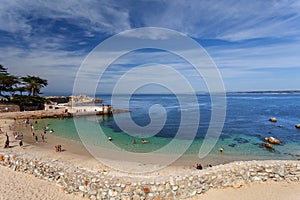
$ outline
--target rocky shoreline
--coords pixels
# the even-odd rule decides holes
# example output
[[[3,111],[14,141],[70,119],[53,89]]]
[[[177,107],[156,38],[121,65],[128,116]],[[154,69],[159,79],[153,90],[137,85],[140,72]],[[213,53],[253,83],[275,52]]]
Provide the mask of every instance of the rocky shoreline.
[[[184,177],[171,176],[162,181],[141,182],[128,180],[121,177],[113,177],[106,174],[105,172],[93,171],[81,168],[55,160],[46,161],[39,158],[31,158],[20,152],[12,152],[0,150],[0,165],[8,167],[16,171],[31,174],[41,179],[56,183],[66,193],[71,193],[92,199],[131,199],[135,200],[144,199],[151,199],[155,200],[162,199],[183,199],[193,197],[214,188],[224,188],[231,187],[238,188],[246,184],[254,182],[277,181],[300,181],[300,161],[281,161],[277,160],[271,161],[245,161],[235,162],[227,164],[215,166],[204,170],[195,170],[193,174],[188,174]]]

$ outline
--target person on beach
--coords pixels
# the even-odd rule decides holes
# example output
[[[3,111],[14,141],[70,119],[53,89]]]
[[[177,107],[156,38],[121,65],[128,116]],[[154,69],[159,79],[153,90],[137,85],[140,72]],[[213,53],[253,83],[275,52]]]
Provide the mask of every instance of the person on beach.
[[[19,140],[19,144],[20,148],[23,148],[23,141],[21,140]]]
[[[43,134],[41,134],[41,138],[43,143],[45,142],[45,135]]]
[[[9,138],[6,132],[6,139],[5,143],[4,148],[9,148]]]
[[[203,168],[201,164],[202,163],[197,163],[195,167],[197,168],[195,169],[202,170]]]
[[[15,140],[17,140],[18,136],[18,134],[19,133],[15,132],[13,134]]]
[[[134,139],[133,144],[136,144],[136,139]]]
[[[38,142],[38,137],[39,136],[35,135],[35,140],[37,144]]]
[[[35,133],[33,132],[32,131],[32,136],[35,137]]]
[[[222,147],[218,150],[222,153],[224,153],[224,151],[225,151],[223,147]]]

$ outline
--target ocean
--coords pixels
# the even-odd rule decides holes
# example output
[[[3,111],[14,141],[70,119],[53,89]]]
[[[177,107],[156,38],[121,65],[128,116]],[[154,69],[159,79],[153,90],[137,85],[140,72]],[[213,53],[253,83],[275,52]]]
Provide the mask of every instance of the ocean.
[[[205,138],[211,119],[211,113],[213,106],[209,95],[197,95],[197,102],[191,103],[189,100],[191,96],[185,95],[180,101],[176,95],[153,95],[137,94],[131,96],[129,104],[130,113],[125,113],[115,114],[115,116],[101,116],[83,117],[71,119],[40,119],[36,128],[41,129],[48,124],[49,128],[54,130],[53,135],[74,140],[80,140],[92,145],[101,146],[108,149],[112,146],[102,142],[108,137],[112,138],[111,144],[120,150],[138,153],[145,153],[158,151],[171,143],[175,145],[163,152],[167,154],[182,153],[189,155],[193,155],[198,154],[204,139],[211,140],[217,139],[217,143],[212,148],[209,154],[220,154],[219,149],[224,148],[226,155],[233,156],[267,157],[279,159],[300,159],[300,130],[295,128],[295,124],[300,123],[300,94],[227,94],[226,101],[226,114],[224,126],[220,134],[216,133],[216,138]],[[276,151],[270,151],[261,146],[265,137],[275,137],[281,141],[282,145],[273,145]],[[96,97],[103,99],[105,104],[111,104],[111,95],[97,95]],[[125,96],[119,95],[116,99],[125,106],[127,102]],[[276,117],[278,121],[275,124],[267,120],[271,117]],[[200,120],[197,122],[195,115],[197,109],[199,109]],[[198,127],[195,133],[188,130],[194,130],[194,126]],[[187,150],[180,147],[189,144]],[[143,144],[142,139],[149,141],[149,143]],[[180,131],[183,133],[178,137],[175,135]],[[185,116],[188,119],[183,120],[181,116]],[[117,122],[123,122],[121,125]]]

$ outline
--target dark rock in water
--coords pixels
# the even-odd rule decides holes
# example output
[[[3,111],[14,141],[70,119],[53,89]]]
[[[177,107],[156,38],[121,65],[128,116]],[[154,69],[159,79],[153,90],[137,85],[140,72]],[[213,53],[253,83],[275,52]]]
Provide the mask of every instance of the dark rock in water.
[[[237,145],[234,143],[230,144],[227,146],[234,147]]]
[[[262,139],[263,138],[262,135],[258,134],[254,134],[253,136],[259,139]]]
[[[228,135],[221,134],[220,137],[221,140],[227,139],[230,138],[232,138]]]
[[[253,145],[262,147],[261,143],[252,143]]]
[[[236,138],[233,140],[239,143],[242,144],[250,143],[249,142],[247,139],[242,138]]]
[[[275,152],[275,150],[273,146],[271,144],[267,143],[263,143],[262,146],[266,148],[266,149],[270,151]]]

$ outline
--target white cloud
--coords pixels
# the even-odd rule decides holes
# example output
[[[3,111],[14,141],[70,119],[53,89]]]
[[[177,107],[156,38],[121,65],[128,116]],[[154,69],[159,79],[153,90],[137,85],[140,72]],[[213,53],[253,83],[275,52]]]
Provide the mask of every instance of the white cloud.
[[[161,3],[155,2],[157,8],[145,9],[138,6],[141,2],[147,7],[146,3],[137,1],[133,3],[125,2],[103,1],[89,0],[84,2],[68,0],[58,1],[2,0],[0,4],[0,30],[11,34],[17,43],[1,45],[0,49],[1,53],[0,58],[2,64],[7,67],[14,74],[21,75],[34,74],[49,79],[49,89],[70,89],[73,85],[73,81],[78,68],[86,55],[84,51],[72,50],[88,44],[79,38],[78,41],[67,34],[58,34],[50,29],[58,19],[82,29],[82,38],[94,38],[99,34],[101,38],[138,26],[155,26],[173,29],[200,39],[218,39],[232,41],[237,41],[233,47],[229,45],[210,47],[208,51],[222,72],[225,78],[253,77],[260,73],[262,69],[271,70],[275,69],[298,68],[300,44],[299,36],[300,32],[300,1],[212,1],[168,1]],[[108,75],[104,83],[110,84],[129,68],[122,65],[139,63],[140,59],[145,63],[150,63],[154,61],[159,64],[165,64],[180,70],[188,77],[194,77],[194,71],[190,70],[183,61],[159,52],[146,56],[142,51],[133,56],[129,56],[117,61],[115,67]],[[279,43],[275,41],[268,45],[256,44],[256,46],[244,46],[244,40],[259,38],[284,38],[289,37],[290,41]],[[166,39],[172,36],[156,30],[148,33],[147,37],[143,34],[132,34],[133,38],[156,40]],[[175,46],[180,50],[186,50],[185,46],[179,41],[174,41]],[[48,19],[47,23],[43,23],[36,27],[37,19]],[[91,75],[98,76],[93,70],[83,75],[88,79]],[[133,11],[141,8],[142,15],[132,15]],[[62,32],[67,31],[67,27],[61,26]],[[71,50],[61,50],[68,49],[66,44],[71,44]],[[152,77],[158,75],[148,72]],[[107,52],[114,54],[118,52]],[[174,81],[171,77],[169,81]]]
[[[248,74],[249,70],[266,69],[270,68],[271,69],[300,68],[300,59],[299,55],[300,47],[300,40],[294,40],[294,42],[263,45],[249,47],[245,47],[241,46],[232,48],[233,47],[223,47],[225,46],[217,47],[211,47],[207,49],[210,54],[218,66],[222,69],[238,70],[238,69],[242,70]]]
[[[243,40],[256,38],[293,36],[300,33],[299,26],[300,15],[299,11],[300,7],[299,2],[295,1],[235,1],[231,0],[223,1],[216,0],[214,1],[167,1],[164,11],[153,16],[146,16],[142,19],[146,26],[159,26],[177,30],[197,38],[207,38],[212,39],[216,38],[233,41]]]
[[[82,26],[88,30],[92,30],[104,33],[114,34],[130,28],[129,17],[127,10],[116,6],[110,5],[108,1],[103,1],[89,0],[84,2],[68,0],[62,1],[45,1],[41,0],[37,1],[9,0],[5,0],[0,2],[0,29],[4,31],[15,33],[17,32],[28,33],[33,32],[30,22],[32,20],[41,18],[54,19],[64,19],[73,24]]]

